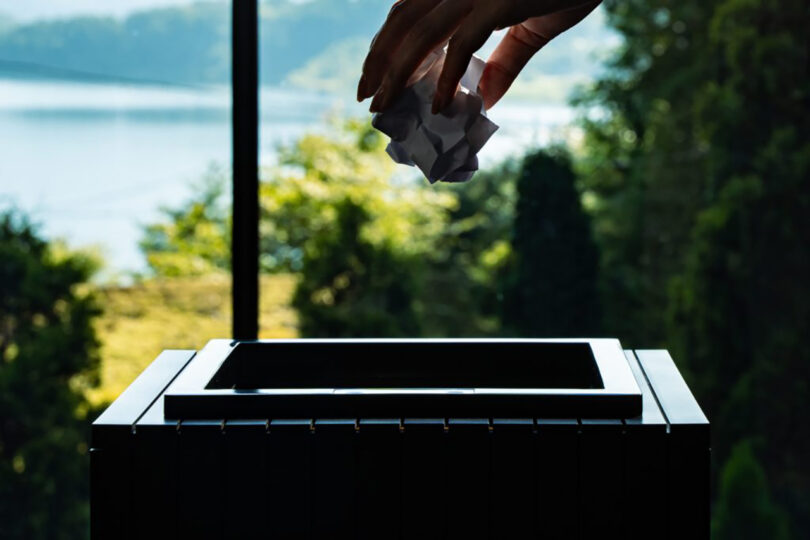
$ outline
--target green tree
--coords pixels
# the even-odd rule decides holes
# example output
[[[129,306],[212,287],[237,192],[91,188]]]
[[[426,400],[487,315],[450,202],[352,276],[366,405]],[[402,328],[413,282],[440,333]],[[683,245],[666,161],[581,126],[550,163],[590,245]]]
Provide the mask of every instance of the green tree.
[[[202,275],[218,271],[228,271],[230,267],[231,209],[223,200],[228,186],[225,174],[216,166],[212,165],[200,183],[192,188],[196,195],[177,208],[164,207],[160,210],[165,217],[163,221],[147,225],[140,246],[145,255],[150,268],[157,276],[185,276]]]
[[[515,184],[520,164],[519,160],[509,159],[489,169],[479,171],[471,182],[436,186],[426,189],[440,189],[453,195],[458,203],[447,212],[447,223],[426,258],[426,264],[420,295],[420,318],[425,336],[440,337],[488,336],[501,334],[500,309],[502,297],[495,285],[511,251],[510,237],[514,218]]]
[[[712,539],[717,540],[784,540],[789,538],[787,523],[784,515],[772,502],[763,468],[757,462],[749,442],[746,441],[736,444],[721,474],[718,502],[712,524]]]
[[[455,198],[449,193],[425,188],[411,177],[400,177],[395,174],[395,165],[385,151],[387,139],[371,127],[369,121],[349,120],[334,120],[328,135],[307,134],[290,146],[280,150],[279,165],[266,169],[261,187],[261,238],[262,268],[267,271],[300,270],[308,244],[331,234],[338,221],[337,207],[348,199],[365,210],[369,221],[362,229],[366,239],[374,245],[389,245],[405,254],[427,254],[447,225],[447,210],[456,206]]]
[[[717,426],[717,453],[722,460],[730,450],[730,442],[751,437],[768,442],[760,452],[777,501],[789,510],[796,530],[810,531],[810,467],[802,466],[810,452],[810,429],[796,426],[789,418],[806,406],[810,383],[810,354],[805,342],[810,332],[810,292],[807,287],[810,263],[810,84],[806,68],[810,53],[807,46],[805,26],[810,20],[805,2],[798,1],[730,0],[720,3],[709,22],[708,49],[714,59],[712,75],[696,92],[696,143],[712,150],[706,155],[707,173],[706,199],[692,229],[683,275],[673,283],[670,312],[673,342],[695,376],[695,386],[712,412]]]
[[[637,346],[669,346],[713,421],[713,454],[718,463],[726,462],[733,442],[751,437],[764,442],[759,454],[777,504],[787,508],[794,531],[810,531],[810,470],[804,456],[810,455],[810,430],[790,420],[806,406],[810,368],[806,338],[810,333],[810,303],[805,279],[810,273],[810,119],[806,29],[810,15],[804,2],[763,0],[686,1],[677,3],[607,0],[608,22],[622,34],[624,42],[609,65],[611,69],[582,101],[601,109],[586,121],[585,192],[602,256],[602,286],[608,331]]]
[[[418,335],[417,312],[421,313],[418,298],[425,263],[446,228],[448,211],[456,206],[455,198],[449,193],[425,188],[410,178],[396,177],[393,163],[384,151],[386,140],[366,122],[347,120],[335,124],[331,136],[307,135],[281,152],[280,166],[269,170],[261,189],[262,229],[262,264],[265,269],[302,271],[302,278],[294,303],[300,314],[303,334],[313,336],[355,336]]]
[[[14,214],[0,215],[0,537],[7,539],[74,539],[87,537],[89,510],[88,504],[87,407],[83,391],[98,383],[98,344],[91,324],[99,311],[86,283],[97,267],[93,258],[72,253],[43,241],[25,220]]]
[[[675,3],[664,0],[605,0],[604,5],[609,25],[624,39],[609,61],[604,75],[576,102],[599,110],[585,119],[585,154],[578,164],[589,212],[593,217],[594,236],[600,248],[600,287],[604,311],[605,331],[635,346],[667,346],[666,309],[669,280],[683,269],[683,252],[689,244],[691,228],[704,196],[706,148],[694,139],[695,88],[707,79],[712,61],[706,53],[708,19],[716,3],[691,0]]]
[[[599,333],[599,298],[597,294],[597,270],[598,254],[591,235],[590,220],[583,210],[575,184],[576,179],[567,155],[558,150],[532,152],[525,157],[517,181],[517,196],[512,243],[512,257],[504,279],[503,325],[508,333],[523,336],[563,337],[595,335]]]
[[[301,280],[296,290],[293,303],[299,314],[301,334],[308,337],[412,337],[421,334],[414,303],[418,288],[419,262],[417,256],[404,254],[393,245],[376,245],[364,238],[363,227],[369,223],[369,215],[363,207],[348,199],[336,205],[336,221],[331,229],[308,244],[304,256]]]

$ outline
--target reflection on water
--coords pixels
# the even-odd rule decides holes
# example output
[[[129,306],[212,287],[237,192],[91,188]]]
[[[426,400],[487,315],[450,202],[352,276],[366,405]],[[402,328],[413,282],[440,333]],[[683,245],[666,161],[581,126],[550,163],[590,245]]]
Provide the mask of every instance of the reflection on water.
[[[189,184],[200,177],[213,162],[226,166],[230,163],[230,96],[228,88],[142,87],[113,84],[95,84],[36,81],[0,80],[0,209],[16,204],[42,223],[45,234],[67,238],[72,245],[99,244],[113,269],[143,269],[143,260],[137,248],[141,225],[155,219],[159,206],[171,205],[188,196]],[[367,114],[367,106],[342,97],[280,88],[264,88],[261,93],[261,163],[273,163],[277,145],[291,142],[307,131],[328,129],[324,120],[330,112],[359,116]],[[483,167],[535,144],[544,144],[561,133],[560,129],[571,123],[574,114],[566,106],[505,103],[497,105],[489,115],[502,127],[481,153]]]

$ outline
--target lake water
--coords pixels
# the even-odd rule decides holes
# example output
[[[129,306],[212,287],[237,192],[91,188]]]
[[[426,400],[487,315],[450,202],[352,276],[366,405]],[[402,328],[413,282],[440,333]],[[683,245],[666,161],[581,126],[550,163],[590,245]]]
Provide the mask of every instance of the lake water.
[[[109,266],[108,273],[143,270],[145,262],[137,246],[143,225],[157,219],[160,206],[173,206],[190,196],[192,183],[203,175],[212,164],[230,166],[230,95],[228,89],[196,89],[0,79],[0,210],[17,206],[39,223],[45,236],[64,238],[71,246],[99,246]],[[261,92],[261,163],[273,164],[277,145],[291,142],[306,132],[328,130],[325,119],[331,112],[359,116],[368,114],[366,107],[344,97],[268,87]],[[562,136],[575,116],[567,106],[503,102],[489,114],[501,127],[481,153],[482,166],[490,165],[507,156]]]

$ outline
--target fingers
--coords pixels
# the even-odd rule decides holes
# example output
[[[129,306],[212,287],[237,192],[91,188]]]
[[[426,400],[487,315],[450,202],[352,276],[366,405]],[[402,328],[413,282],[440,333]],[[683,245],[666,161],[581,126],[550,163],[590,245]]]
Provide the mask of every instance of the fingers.
[[[525,21],[524,26],[533,32],[542,36],[550,40],[577,24],[600,4],[600,0],[590,0],[590,1],[577,5],[573,7],[539,17],[535,17]]]
[[[401,92],[410,76],[428,55],[437,47],[446,41],[462,23],[471,10],[474,3],[470,0],[445,0],[433,9],[414,26],[405,38],[404,44],[397,52],[396,56],[392,58],[370,108],[373,113],[385,109]]]
[[[528,29],[523,24],[511,27],[489,58],[479,85],[485,108],[489,109],[504,95],[520,72],[536,52],[547,43],[548,39]]]
[[[600,0],[592,0],[568,9],[533,18],[511,28],[490,57],[479,84],[485,108],[489,109],[499,101],[534,54],[552,39],[578,23],[599,5]]]
[[[373,40],[363,66],[362,76],[358,85],[357,96],[359,102],[375,94],[380,84],[387,67],[401,45],[406,35],[411,31],[415,24],[436,6],[440,0],[398,0],[392,7],[384,24]]]
[[[361,101],[374,95],[370,110],[376,112],[387,108],[403,89],[409,78],[430,53],[450,38],[450,44],[434,98],[433,109],[434,114],[444,108],[452,99],[473,53],[482,46],[493,29],[513,25],[490,58],[479,85],[486,108],[490,108],[504,95],[531,57],[551,39],[579,22],[599,4],[601,0],[545,0],[541,3],[462,0],[398,0],[392,8],[381,30],[375,37],[363,66],[363,74],[358,84],[357,99]]]
[[[476,17],[477,21],[469,21],[468,25],[460,29],[450,40],[442,71],[437,84],[437,88],[432,105],[432,113],[436,114],[447,106],[453,99],[460,80],[466,71],[472,56],[486,41],[493,30],[495,25],[488,16]]]

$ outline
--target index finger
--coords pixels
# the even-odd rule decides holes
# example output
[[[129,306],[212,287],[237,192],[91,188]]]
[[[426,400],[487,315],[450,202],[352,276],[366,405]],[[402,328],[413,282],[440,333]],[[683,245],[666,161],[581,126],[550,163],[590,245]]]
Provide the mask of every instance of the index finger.
[[[362,75],[358,85],[357,100],[361,101],[375,94],[382,80],[386,66],[415,24],[435,7],[442,0],[398,0],[392,7],[383,25],[373,40],[363,66]]]
[[[395,99],[405,86],[409,78],[430,53],[449,39],[472,9],[472,0],[445,0],[432,10],[417,27],[413,28],[406,38],[407,46],[401,50],[386,68],[380,87],[369,109],[374,113],[383,110]]]

